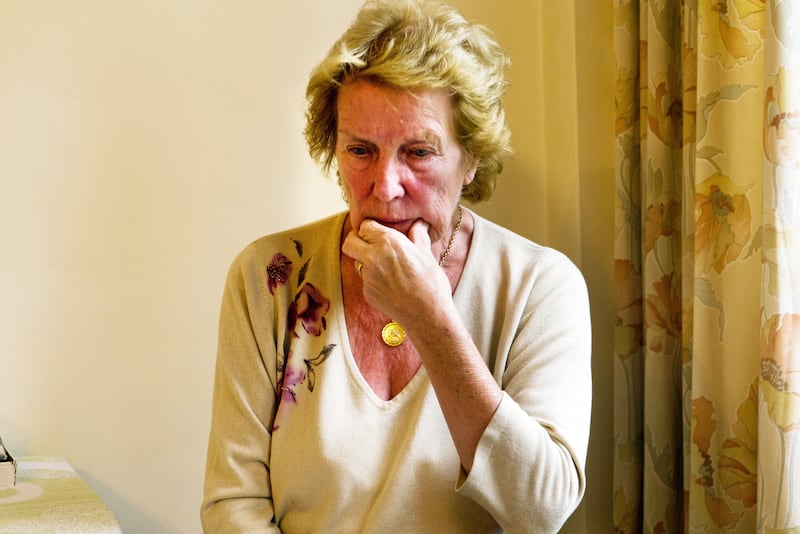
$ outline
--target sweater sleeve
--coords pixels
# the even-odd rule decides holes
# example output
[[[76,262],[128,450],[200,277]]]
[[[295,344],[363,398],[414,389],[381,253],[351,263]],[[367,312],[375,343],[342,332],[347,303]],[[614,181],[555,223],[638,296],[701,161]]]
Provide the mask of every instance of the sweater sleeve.
[[[503,389],[503,397],[497,410],[478,443],[472,470],[459,478],[457,489],[461,494],[470,497],[491,513],[508,534],[527,532],[557,532],[582,499],[585,488],[585,460],[589,434],[591,403],[591,330],[588,297],[584,280],[577,268],[563,255],[553,251],[548,260],[530,273],[527,300],[523,295],[516,311],[510,302],[503,330],[509,332],[500,346],[504,354],[497,354],[494,372]]]
[[[272,423],[276,406],[277,362],[272,308],[261,268],[256,265],[252,253],[240,255],[230,269],[222,301],[219,325],[219,337],[212,406],[212,416],[201,517],[204,533],[248,532],[253,533],[280,533],[275,523],[271,491],[269,458]]]

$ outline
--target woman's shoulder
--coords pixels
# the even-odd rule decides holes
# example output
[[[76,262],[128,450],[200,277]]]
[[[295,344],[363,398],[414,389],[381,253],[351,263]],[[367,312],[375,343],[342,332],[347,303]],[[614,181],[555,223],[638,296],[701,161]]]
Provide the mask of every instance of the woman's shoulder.
[[[585,286],[585,279],[580,269],[572,259],[558,249],[535,242],[483,217],[476,216],[472,247],[466,268],[476,280],[503,279],[505,284],[519,284],[535,286],[540,288],[544,286],[572,286],[577,291]],[[490,261],[491,268],[487,268],[487,261]]]
[[[302,257],[308,256],[313,252],[317,253],[321,250],[332,247],[338,250],[338,243],[345,214],[345,212],[330,215],[324,218],[295,227],[278,231],[261,237],[251,242],[240,251],[235,261],[248,263],[252,261],[264,262],[265,257],[268,261],[277,254]]]
[[[473,239],[473,246],[482,255],[508,258],[528,262],[539,263],[572,264],[571,260],[563,253],[556,249],[536,242],[473,212],[472,214],[475,222],[475,227]]]

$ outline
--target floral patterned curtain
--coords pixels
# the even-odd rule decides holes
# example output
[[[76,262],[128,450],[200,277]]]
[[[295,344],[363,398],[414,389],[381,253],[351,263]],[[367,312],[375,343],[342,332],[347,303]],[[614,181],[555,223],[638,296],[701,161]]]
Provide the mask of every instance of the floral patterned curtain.
[[[617,54],[615,272],[616,295],[614,524],[616,532],[760,532],[771,533],[800,532],[800,1],[782,0],[615,0],[615,46]]]

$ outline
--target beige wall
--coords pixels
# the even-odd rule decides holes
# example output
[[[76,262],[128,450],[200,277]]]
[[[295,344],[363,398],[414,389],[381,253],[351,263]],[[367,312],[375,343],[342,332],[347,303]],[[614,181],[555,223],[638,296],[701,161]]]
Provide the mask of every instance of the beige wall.
[[[111,507],[127,532],[197,532],[220,291],[227,266],[237,250],[259,235],[313,219],[343,208],[336,186],[323,180],[306,156],[301,136],[303,87],[307,73],[358,8],[359,0],[271,2],[197,2],[186,0],[111,3],[100,0],[37,3],[9,0],[0,3],[0,296],[0,435],[17,455],[63,454]],[[494,29],[514,60],[508,106],[517,152],[507,169],[495,199],[479,210],[501,223],[540,242],[565,250],[582,268],[590,285],[595,321],[595,406],[587,500],[566,531],[583,533],[585,525],[610,525],[610,363],[613,308],[611,301],[611,236],[613,192],[610,5],[574,8],[572,2],[459,0],[453,4]]]

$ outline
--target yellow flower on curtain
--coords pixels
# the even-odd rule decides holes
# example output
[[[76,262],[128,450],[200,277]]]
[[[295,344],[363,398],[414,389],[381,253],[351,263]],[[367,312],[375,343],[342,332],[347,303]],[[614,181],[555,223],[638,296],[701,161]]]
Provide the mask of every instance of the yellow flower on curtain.
[[[705,56],[716,58],[725,69],[730,69],[736,66],[751,62],[763,46],[765,0],[718,0],[699,2],[698,5],[701,39],[700,49]]]
[[[728,177],[716,173],[696,186],[695,199],[695,261],[701,273],[709,274],[712,270],[719,274],[731,263],[738,259],[751,237],[751,208],[747,193],[750,188],[738,185]]]
[[[770,420],[783,432],[787,432],[800,429],[800,367],[793,367],[793,355],[800,353],[800,315],[792,313],[771,316],[763,329],[761,353],[761,376],[764,381],[762,389]]]
[[[676,273],[662,274],[660,279],[652,283],[646,300],[645,327],[647,334],[648,349],[653,352],[668,355],[675,354],[680,347],[681,335],[681,311],[682,301],[680,277]]]
[[[725,493],[728,497],[740,501],[745,508],[751,508],[755,506],[757,501],[757,489],[758,405],[758,380],[755,379],[749,389],[749,393],[737,410],[737,420],[732,424],[733,436],[724,439],[720,452],[719,467],[719,477]]]
[[[760,469],[761,480],[760,493],[760,521],[775,528],[764,532],[797,532],[800,527],[797,514],[797,488],[800,484],[794,458],[799,447],[798,438],[800,431],[800,360],[796,357],[800,352],[800,314],[786,312],[773,314],[767,318],[762,329],[761,342],[761,405],[759,425]]]
[[[680,74],[675,67],[672,71],[656,73],[651,81],[652,88],[648,92],[648,121],[649,133],[653,134],[667,147],[675,149],[679,148],[683,145],[682,136],[683,130],[681,121],[683,112],[682,100],[680,96]]]
[[[680,203],[676,200],[671,200],[664,198],[661,202],[650,204],[647,208],[644,225],[643,248],[643,254],[649,254],[654,250],[656,242],[659,238],[676,236],[680,238],[680,225],[681,208]]]
[[[709,527],[708,517],[718,528],[727,528],[734,527],[742,518],[743,514],[734,510],[724,497],[717,492],[715,484],[715,468],[713,459],[716,453],[712,450],[717,424],[715,418],[716,412],[713,402],[704,396],[692,400],[692,441],[695,446],[692,452],[696,471],[691,476],[691,483],[702,488],[700,494],[704,510],[697,509],[689,518],[690,527]]]
[[[760,36],[764,38],[764,22],[765,0],[733,0],[733,2],[729,2],[735,5],[740,18],[742,22],[747,28],[758,31]]]
[[[800,91],[800,73],[796,70],[787,70],[781,67],[775,75],[768,76],[765,99],[764,122],[764,135],[763,139],[765,156],[770,163],[791,168],[800,168]]]
[[[693,524],[708,526],[706,516],[719,528],[728,529],[737,527],[744,517],[744,509],[754,510],[757,500],[757,429],[758,381],[754,380],[749,389],[748,394],[737,410],[737,419],[731,426],[732,436],[719,436],[716,409],[713,402],[705,397],[695,398],[692,403],[692,441],[696,447],[693,451],[696,469],[692,483],[702,488],[702,502],[706,510],[695,510],[691,520]],[[715,450],[714,444],[721,442],[719,452]]]
[[[714,407],[712,402],[703,396],[692,401],[692,416],[693,420],[692,433],[692,441],[696,446],[701,458],[696,476],[693,482],[702,486],[713,487],[713,474],[714,470],[711,460],[711,445],[713,436],[716,430],[717,425],[714,419]]]
[[[796,393],[778,390],[773,384],[767,382],[763,387],[764,399],[767,405],[768,411],[770,418],[781,431],[786,432],[800,429],[800,396]]]

